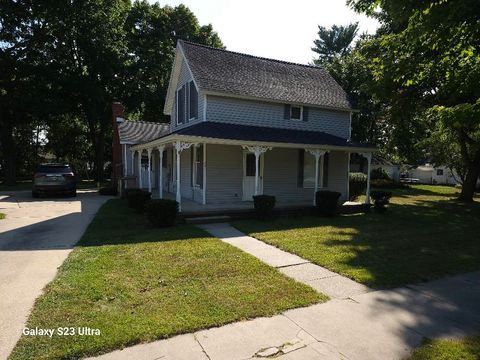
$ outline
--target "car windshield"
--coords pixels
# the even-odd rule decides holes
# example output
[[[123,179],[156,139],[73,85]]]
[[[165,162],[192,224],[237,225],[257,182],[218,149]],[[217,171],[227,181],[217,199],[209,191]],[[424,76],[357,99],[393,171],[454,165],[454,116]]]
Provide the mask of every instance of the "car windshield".
[[[41,165],[37,167],[36,172],[39,173],[68,173],[72,172],[72,169],[67,165]]]

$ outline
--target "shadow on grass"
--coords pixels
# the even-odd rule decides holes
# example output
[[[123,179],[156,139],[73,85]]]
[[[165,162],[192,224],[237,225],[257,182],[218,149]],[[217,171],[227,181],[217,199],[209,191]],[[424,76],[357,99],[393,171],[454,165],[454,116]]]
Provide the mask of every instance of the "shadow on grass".
[[[472,271],[480,269],[480,248],[478,239],[480,211],[480,203],[466,204],[451,200],[434,201],[417,199],[413,204],[391,204],[388,211],[382,215],[374,212],[360,215],[325,218],[306,217],[302,218],[283,218],[268,222],[249,221],[236,223],[239,229],[255,234],[260,239],[305,258],[374,288],[381,289],[426,281],[453,274]]]

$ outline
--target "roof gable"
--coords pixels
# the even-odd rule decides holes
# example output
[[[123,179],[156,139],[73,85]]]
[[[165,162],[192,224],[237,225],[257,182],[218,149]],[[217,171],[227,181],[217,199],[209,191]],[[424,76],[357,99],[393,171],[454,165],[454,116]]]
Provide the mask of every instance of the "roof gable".
[[[305,104],[327,108],[350,111],[352,108],[345,92],[326,70],[320,67],[292,63],[233,52],[179,40],[177,48],[185,58],[187,64],[198,87],[206,92],[245,97],[281,102]]]

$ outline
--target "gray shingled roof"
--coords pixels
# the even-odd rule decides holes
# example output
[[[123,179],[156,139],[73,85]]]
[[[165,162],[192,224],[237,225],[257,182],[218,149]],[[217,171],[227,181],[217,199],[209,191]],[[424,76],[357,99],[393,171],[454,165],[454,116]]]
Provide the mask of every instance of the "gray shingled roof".
[[[119,134],[121,143],[129,143],[134,144],[146,142],[150,141],[168,134],[170,131],[170,125],[166,123],[158,123],[139,121],[131,121],[127,120],[123,122],[118,124]]]
[[[257,57],[196,44],[184,41],[180,41],[183,50],[191,70],[198,85],[202,90],[250,97],[267,99],[282,102],[307,104],[330,108],[350,110],[353,109],[345,92],[335,80],[330,76],[326,70],[320,67],[304,65]]]
[[[338,147],[362,147],[367,148],[372,147],[368,144],[363,144],[351,142],[343,138],[339,137],[323,132],[266,127],[214,122],[206,121],[208,122],[202,122],[177,130],[173,134],[204,137],[211,138],[237,140],[284,143],[337,146]]]

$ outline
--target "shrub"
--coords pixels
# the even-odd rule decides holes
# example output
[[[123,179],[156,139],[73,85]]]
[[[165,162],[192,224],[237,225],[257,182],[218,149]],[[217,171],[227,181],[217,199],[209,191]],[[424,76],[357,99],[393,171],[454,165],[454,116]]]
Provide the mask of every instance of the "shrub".
[[[321,215],[328,216],[333,216],[337,213],[337,209],[338,199],[340,198],[341,194],[338,192],[322,190],[316,192],[315,196],[316,202],[316,207],[318,211]]]
[[[140,212],[144,210],[145,203],[150,200],[151,196],[151,193],[146,191],[140,190],[136,191],[129,191],[127,196],[128,202],[128,206]]]
[[[379,168],[372,169],[370,173],[371,180],[381,179],[382,180],[391,180],[390,176],[387,173],[383,168],[379,167]]]
[[[124,198],[128,198],[128,194],[136,192],[141,192],[142,190],[138,188],[127,188],[122,191],[122,195]]]
[[[178,213],[178,202],[174,200],[164,199],[149,200],[145,205],[145,210],[147,218],[151,224],[155,226],[162,227],[166,227],[175,225],[176,218]]]
[[[118,193],[117,189],[114,187],[103,187],[99,189],[99,194],[101,195],[116,196]]]
[[[370,194],[371,199],[374,201],[374,210],[380,213],[382,213],[386,211],[387,210],[386,205],[388,204],[392,194],[391,192],[383,191],[372,191]]]
[[[349,200],[353,200],[357,199],[360,195],[364,194],[366,190],[367,180],[367,176],[364,174],[360,172],[355,172],[357,173],[350,173],[349,176]]]
[[[253,196],[254,202],[254,206],[257,218],[263,220],[267,219],[272,218],[273,214],[273,210],[276,202],[275,196],[265,195],[257,195]]]

